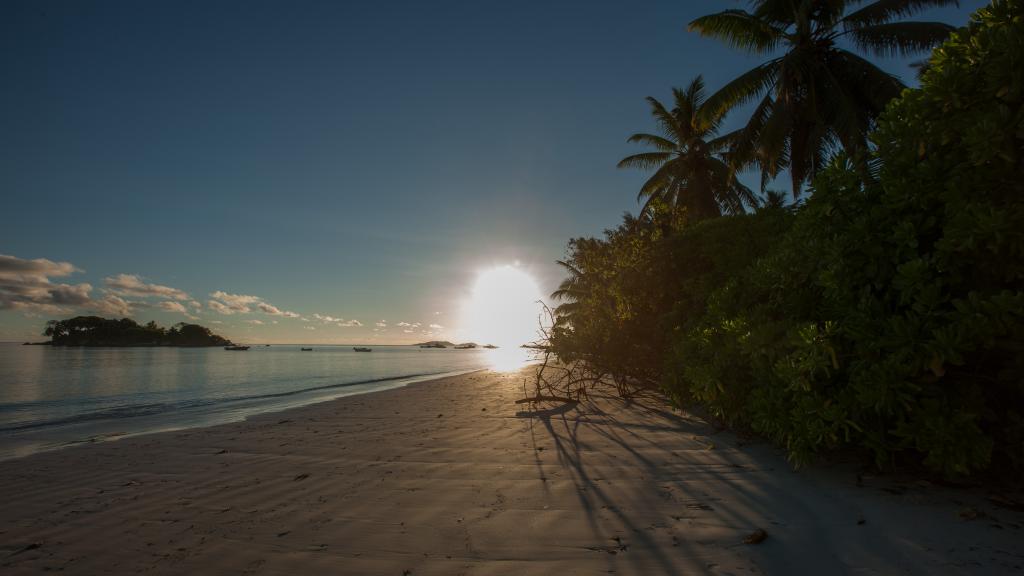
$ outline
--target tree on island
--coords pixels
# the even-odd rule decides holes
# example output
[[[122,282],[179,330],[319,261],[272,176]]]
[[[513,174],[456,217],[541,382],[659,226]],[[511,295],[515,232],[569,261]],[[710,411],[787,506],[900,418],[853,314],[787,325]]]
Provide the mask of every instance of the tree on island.
[[[107,319],[96,316],[78,316],[65,320],[53,320],[49,321],[43,334],[51,338],[50,344],[57,346],[170,346],[193,347],[230,345],[231,341],[213,333],[210,329],[197,324],[177,323],[168,330],[151,321],[143,326],[128,318],[116,319]]]

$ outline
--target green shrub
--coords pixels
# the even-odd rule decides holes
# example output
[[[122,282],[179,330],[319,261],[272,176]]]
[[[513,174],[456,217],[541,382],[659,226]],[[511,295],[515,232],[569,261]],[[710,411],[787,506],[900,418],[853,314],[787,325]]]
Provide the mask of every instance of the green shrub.
[[[952,476],[985,469],[993,462],[1024,468],[1024,157],[1024,2],[999,1],[975,14],[971,23],[934,52],[919,89],[908,90],[883,113],[873,137],[878,178],[866,178],[840,159],[815,181],[813,197],[799,211],[793,228],[779,248],[724,284],[710,299],[705,314],[675,343],[667,386],[679,397],[681,389],[732,424],[749,427],[786,446],[797,463],[833,447],[845,445],[867,448],[882,465],[901,452],[920,453],[926,465]]]

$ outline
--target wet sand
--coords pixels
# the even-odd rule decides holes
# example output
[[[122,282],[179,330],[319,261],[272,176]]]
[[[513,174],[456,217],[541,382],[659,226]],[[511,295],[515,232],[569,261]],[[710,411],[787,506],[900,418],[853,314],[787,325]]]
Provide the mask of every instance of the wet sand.
[[[994,504],[985,490],[951,488],[890,476],[858,478],[853,467],[837,465],[794,472],[777,450],[762,444],[748,444],[650,396],[631,403],[601,396],[574,407],[551,404],[532,412],[513,402],[523,396],[523,373],[479,372],[260,416],[241,423],[136,437],[0,462],[0,572],[10,575],[61,571],[66,574],[647,574],[1008,574],[1024,569],[1024,513]],[[758,544],[743,540],[760,528],[768,536]]]

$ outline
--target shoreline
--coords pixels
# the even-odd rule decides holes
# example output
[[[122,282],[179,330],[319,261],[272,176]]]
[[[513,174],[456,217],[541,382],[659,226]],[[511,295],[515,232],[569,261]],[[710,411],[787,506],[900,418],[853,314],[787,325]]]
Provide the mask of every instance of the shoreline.
[[[27,457],[40,453],[66,450],[86,445],[117,441],[147,435],[199,429],[242,422],[255,416],[278,413],[348,397],[383,392],[419,383],[483,371],[485,367],[470,370],[424,374],[404,375],[321,386],[295,391],[268,394],[262,397],[246,397],[229,399],[209,404],[221,406],[221,410],[188,416],[171,411],[158,414],[121,417],[112,417],[79,415],[70,421],[36,423],[0,430],[7,438],[0,437],[0,463]],[[60,440],[25,441],[20,446],[16,444],[19,435],[37,433],[64,427],[63,434],[55,434],[51,437],[65,436]],[[116,429],[119,422],[130,423],[132,418],[149,418],[147,429],[127,432],[115,431],[99,432],[99,428]],[[259,402],[282,397],[295,397],[296,401],[291,403],[237,408],[238,404]],[[85,432],[77,434],[66,430],[85,427]],[[373,385],[373,389],[353,390],[346,389]],[[15,448],[3,448],[5,441],[15,443]],[[95,427],[92,434],[88,433],[88,427]],[[235,405],[235,409],[228,409],[231,404]],[[325,396],[314,396],[323,392]],[[159,424],[161,417],[165,423]]]
[[[543,405],[532,411],[516,404],[530,369],[509,373],[477,372],[255,416],[242,422],[148,435],[32,455],[0,465],[0,487],[11,496],[0,516],[0,565],[6,574],[33,574],[52,569],[72,574],[188,573],[285,574],[324,572],[346,574],[658,574],[799,573],[1004,574],[1022,570],[1024,555],[1018,544],[1024,529],[1024,513],[998,507],[977,490],[949,488],[896,477],[865,477],[858,487],[855,469],[838,464],[794,472],[776,448],[746,443],[690,414],[674,411],[653,395],[629,401],[597,395],[577,406]],[[743,540],[760,528],[768,537],[759,544],[744,544]]]

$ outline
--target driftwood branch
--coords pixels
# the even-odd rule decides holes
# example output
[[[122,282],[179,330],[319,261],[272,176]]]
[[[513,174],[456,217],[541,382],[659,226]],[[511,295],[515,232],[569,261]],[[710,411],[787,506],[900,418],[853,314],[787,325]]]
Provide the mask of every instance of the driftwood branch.
[[[595,369],[592,364],[583,360],[564,360],[557,357],[551,345],[551,329],[555,323],[555,315],[551,308],[541,302],[542,314],[538,319],[540,339],[524,347],[537,353],[539,362],[533,381],[533,395],[516,401],[517,404],[544,402],[547,401],[569,403],[576,403],[588,397],[589,391],[600,385],[613,382],[621,395],[623,391],[617,383],[619,379],[610,377],[608,373]],[[529,394],[524,381],[524,396]]]

